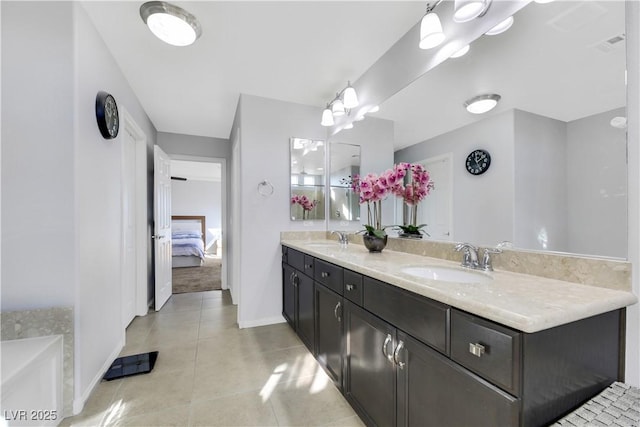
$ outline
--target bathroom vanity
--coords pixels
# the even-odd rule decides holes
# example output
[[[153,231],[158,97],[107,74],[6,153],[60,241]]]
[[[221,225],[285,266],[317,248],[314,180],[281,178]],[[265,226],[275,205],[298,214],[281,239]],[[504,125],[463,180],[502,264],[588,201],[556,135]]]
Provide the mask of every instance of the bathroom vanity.
[[[282,241],[283,296],[283,315],[365,423],[380,426],[538,426],[547,425],[569,412],[623,376],[624,338],[624,307],[637,301],[631,293],[506,272],[468,278],[465,272],[450,261],[390,251],[372,255],[360,245],[341,246],[331,241],[286,241]],[[438,271],[451,271],[453,275],[445,280],[436,280],[423,274],[427,265]]]

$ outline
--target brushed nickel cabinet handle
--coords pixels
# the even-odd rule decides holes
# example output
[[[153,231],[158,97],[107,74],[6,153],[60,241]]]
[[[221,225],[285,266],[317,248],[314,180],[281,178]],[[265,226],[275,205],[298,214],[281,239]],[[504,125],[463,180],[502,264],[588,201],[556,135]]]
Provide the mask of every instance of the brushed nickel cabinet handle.
[[[351,291],[354,290],[355,286],[356,285],[350,284],[346,284],[345,287],[347,291]]]
[[[321,272],[321,276],[322,278],[326,278],[329,277],[329,273],[327,272]]]
[[[387,359],[393,363],[393,355],[388,352],[388,345],[392,343],[392,336],[388,333],[384,341],[382,349],[383,354]]]
[[[341,307],[341,302],[338,302],[335,307],[334,310],[334,317],[339,321],[337,322],[341,322],[341,314],[337,313],[340,311]]]
[[[404,347],[404,343],[401,339],[400,341],[396,348],[394,352],[393,358],[395,363],[397,364],[400,369],[403,369],[405,365],[405,362],[400,361],[400,352]]]
[[[485,354],[485,347],[482,345],[478,343],[469,343],[469,352],[475,356],[480,357],[484,354]]]

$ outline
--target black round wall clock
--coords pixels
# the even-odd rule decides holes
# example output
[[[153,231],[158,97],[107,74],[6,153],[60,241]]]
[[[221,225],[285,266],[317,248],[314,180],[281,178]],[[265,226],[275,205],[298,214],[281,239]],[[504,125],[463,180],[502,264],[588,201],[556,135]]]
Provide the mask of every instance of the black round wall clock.
[[[489,169],[491,162],[491,157],[488,151],[481,149],[476,149],[467,156],[465,165],[467,170],[470,174],[477,175],[481,175]]]
[[[102,135],[105,139],[112,139],[117,137],[119,129],[119,116],[116,101],[112,95],[103,91],[99,91],[96,97],[96,106],[95,104],[97,124]]]

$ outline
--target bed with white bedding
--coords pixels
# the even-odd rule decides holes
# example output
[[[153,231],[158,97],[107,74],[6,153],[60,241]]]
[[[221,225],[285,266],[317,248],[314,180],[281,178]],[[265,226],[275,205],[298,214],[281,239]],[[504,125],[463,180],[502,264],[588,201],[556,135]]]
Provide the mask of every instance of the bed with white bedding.
[[[205,241],[206,231],[205,216],[172,216],[172,268],[187,267],[194,267],[201,266],[204,260]]]

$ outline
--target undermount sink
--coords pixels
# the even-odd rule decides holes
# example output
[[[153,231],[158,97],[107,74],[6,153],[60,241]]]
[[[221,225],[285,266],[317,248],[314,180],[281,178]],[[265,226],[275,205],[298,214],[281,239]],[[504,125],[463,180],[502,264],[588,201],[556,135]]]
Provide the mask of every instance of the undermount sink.
[[[460,283],[469,283],[486,284],[492,281],[492,277],[485,273],[471,270],[466,270],[459,268],[432,266],[430,267],[409,267],[401,269],[401,272],[413,276],[427,279]]]
[[[312,243],[306,243],[305,246],[308,247],[337,247],[338,245],[338,243],[328,242],[316,242]]]

